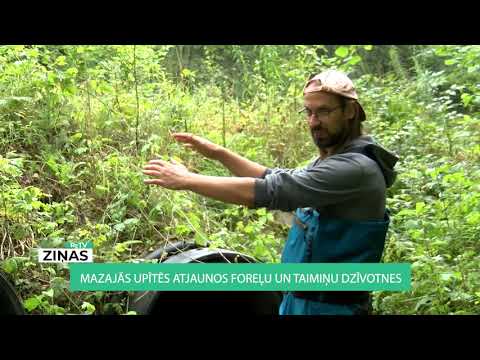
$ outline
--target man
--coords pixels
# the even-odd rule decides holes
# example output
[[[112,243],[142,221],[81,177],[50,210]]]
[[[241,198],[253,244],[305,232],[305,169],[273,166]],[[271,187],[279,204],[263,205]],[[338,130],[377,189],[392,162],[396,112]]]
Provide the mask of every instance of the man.
[[[295,211],[295,218],[282,254],[282,262],[334,263],[339,262],[380,262],[383,251],[389,220],[385,205],[386,197],[386,188],[392,185],[395,179],[393,168],[398,159],[395,155],[384,149],[369,136],[363,135],[361,124],[366,118],[352,81],[343,73],[330,69],[311,78],[304,87],[304,110],[313,140],[319,149],[320,156],[303,169],[269,169],[197,136],[184,133],[174,134],[175,139],[211,159],[218,160],[237,177],[216,177],[193,174],[180,164],[153,159],[145,167],[144,174],[155,177],[144,182],[172,189],[189,190],[205,196],[229,203],[243,205],[253,208],[263,207],[285,211]],[[366,292],[289,292],[285,293],[280,309],[280,314],[367,314],[370,307],[370,294]]]

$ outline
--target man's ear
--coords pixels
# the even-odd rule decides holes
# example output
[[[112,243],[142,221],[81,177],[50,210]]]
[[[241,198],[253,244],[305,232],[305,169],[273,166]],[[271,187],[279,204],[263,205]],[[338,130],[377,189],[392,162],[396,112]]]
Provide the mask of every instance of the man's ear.
[[[347,101],[345,109],[345,113],[347,117],[347,119],[352,119],[355,117],[357,110],[358,112],[357,105],[354,101]]]

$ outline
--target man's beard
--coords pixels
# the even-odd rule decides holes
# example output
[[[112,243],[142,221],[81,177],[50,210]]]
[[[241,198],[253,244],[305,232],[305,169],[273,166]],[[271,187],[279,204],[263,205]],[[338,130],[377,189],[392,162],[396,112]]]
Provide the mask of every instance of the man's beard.
[[[311,135],[314,142],[319,149],[325,149],[330,148],[344,142],[346,140],[347,132],[346,128],[341,129],[340,131],[335,134],[331,135],[328,130],[318,126],[310,129]],[[326,136],[319,137],[315,136],[315,130],[320,130],[326,132]]]

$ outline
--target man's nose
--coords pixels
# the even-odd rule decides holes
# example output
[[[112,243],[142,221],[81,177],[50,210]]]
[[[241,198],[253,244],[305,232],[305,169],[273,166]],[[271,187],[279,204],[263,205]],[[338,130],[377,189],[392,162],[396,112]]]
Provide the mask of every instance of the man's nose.
[[[308,122],[311,127],[318,126],[318,125],[322,125],[322,121],[318,119],[319,118],[315,115],[313,114],[308,118]]]

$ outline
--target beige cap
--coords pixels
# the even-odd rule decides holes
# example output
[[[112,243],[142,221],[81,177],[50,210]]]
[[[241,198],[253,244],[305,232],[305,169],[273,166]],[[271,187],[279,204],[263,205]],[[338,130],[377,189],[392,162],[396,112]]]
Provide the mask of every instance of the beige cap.
[[[333,93],[347,98],[356,100],[360,111],[360,121],[364,121],[366,117],[364,110],[358,101],[358,96],[353,83],[347,75],[339,71],[333,70],[328,70],[314,76],[308,80],[304,87],[303,93],[305,94],[310,93],[323,91],[324,92]]]

